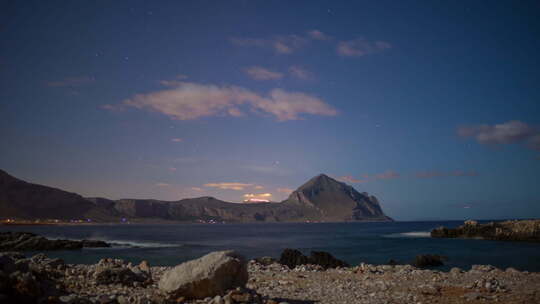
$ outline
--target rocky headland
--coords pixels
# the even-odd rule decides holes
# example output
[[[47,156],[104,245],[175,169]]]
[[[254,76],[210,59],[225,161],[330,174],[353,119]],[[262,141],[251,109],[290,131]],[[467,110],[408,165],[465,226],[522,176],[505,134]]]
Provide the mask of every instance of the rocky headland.
[[[60,250],[75,250],[85,248],[112,247],[111,245],[103,241],[97,240],[53,240],[28,232],[0,232],[0,251],[37,251]]]
[[[464,224],[456,228],[439,227],[431,231],[431,237],[440,238],[478,238],[490,240],[509,241],[517,241],[540,242],[540,220],[518,220],[499,222],[492,222],[485,224],[481,224],[476,221],[469,220],[464,222]]]
[[[540,273],[531,273],[510,268],[503,270],[487,265],[475,265],[469,270],[453,268],[448,272],[419,268],[409,265],[371,265],[363,263],[355,267],[345,266],[329,267],[342,262],[327,254],[314,254],[302,257],[295,252],[290,251],[281,255],[284,261],[293,263],[289,267],[269,257],[248,261],[233,251],[212,252],[198,259],[186,262],[174,267],[151,266],[144,261],[136,265],[117,259],[104,259],[93,265],[79,265],[67,264],[59,259],[51,259],[40,253],[30,258],[18,253],[0,253],[0,303],[98,303],[102,304],[155,303],[189,303],[222,304],[245,303],[273,304],[316,303],[484,303],[540,303]],[[309,264],[317,261],[324,265]]]

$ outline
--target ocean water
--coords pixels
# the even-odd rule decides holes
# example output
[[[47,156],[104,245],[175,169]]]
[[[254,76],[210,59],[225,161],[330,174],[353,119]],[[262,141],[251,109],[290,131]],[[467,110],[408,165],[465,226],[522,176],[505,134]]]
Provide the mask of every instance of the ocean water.
[[[132,224],[114,225],[48,226],[0,226],[0,231],[25,231],[37,233],[50,238],[83,239],[98,239],[120,244],[112,248],[86,249],[78,251],[51,251],[46,254],[51,257],[59,257],[70,263],[94,263],[105,257],[121,258],[136,263],[147,259],[151,265],[175,265],[190,259],[199,257],[209,252],[218,250],[235,249],[249,258],[265,256],[278,257],[284,248],[296,248],[307,254],[312,250],[320,250],[329,252],[353,265],[363,262],[374,264],[385,264],[391,259],[404,263],[411,262],[417,254],[439,254],[449,257],[442,271],[454,267],[468,269],[474,264],[490,264],[500,268],[513,267],[521,270],[540,271],[540,243],[506,242],[471,239],[438,239],[429,237],[429,231],[441,225],[452,227],[460,225],[461,221],[441,222],[339,223],[283,223],[261,224],[189,224],[167,225],[136,225]]]

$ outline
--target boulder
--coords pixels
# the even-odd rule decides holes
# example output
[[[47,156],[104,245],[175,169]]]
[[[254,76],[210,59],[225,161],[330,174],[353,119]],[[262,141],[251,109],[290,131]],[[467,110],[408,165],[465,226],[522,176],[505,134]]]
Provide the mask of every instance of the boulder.
[[[320,251],[312,251],[309,258],[310,263],[313,264],[319,265],[326,269],[330,268],[343,267],[349,267],[349,264],[332,256],[332,255],[326,252]]]
[[[324,269],[340,267],[348,267],[349,265],[345,262],[334,257],[329,253],[322,251],[312,251],[309,257],[302,254],[299,250],[291,249],[285,249],[282,253],[279,262],[283,265],[287,265],[290,269],[294,269],[297,266],[309,264],[318,265],[324,268]]]
[[[444,265],[443,261],[445,257],[438,255],[433,255],[427,254],[425,255],[417,255],[414,260],[413,265],[416,267],[422,268],[427,267],[440,266]]]
[[[309,264],[309,259],[298,250],[292,249],[288,249],[287,247],[282,253],[280,257],[279,263],[287,266],[291,269],[294,269],[296,266],[301,265]]]
[[[245,286],[248,279],[247,264],[245,258],[234,251],[220,251],[210,253],[198,259],[183,263],[164,273],[158,285],[160,290],[168,294],[176,296],[182,296],[189,299],[203,299],[207,297],[212,297],[223,294],[228,290],[233,288]]]
[[[260,264],[266,266],[270,265],[277,262],[276,259],[273,258],[268,256],[263,256],[265,257],[256,258],[255,261]]]

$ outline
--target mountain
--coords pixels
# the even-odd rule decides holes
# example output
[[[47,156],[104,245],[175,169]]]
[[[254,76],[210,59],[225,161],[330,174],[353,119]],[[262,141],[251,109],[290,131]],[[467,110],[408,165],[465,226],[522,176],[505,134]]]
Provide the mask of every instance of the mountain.
[[[359,193],[352,187],[322,174],[313,178],[293,192],[287,199],[279,203],[264,203],[250,204],[225,202],[212,197],[204,197],[185,199],[174,201],[165,201],[146,199],[129,199],[111,200],[104,198],[84,198],[80,195],[45,186],[24,182],[0,170],[0,218],[43,219],[72,219],[89,218],[95,221],[117,221],[124,217],[133,220],[207,221],[244,222],[258,222],[343,221],[392,221],[383,212],[376,198],[365,193]]]
[[[344,221],[367,220],[388,220],[389,218],[385,216],[376,197],[370,196],[366,192],[360,193],[351,186],[333,179],[326,175],[322,174],[311,179],[291,194],[288,199],[282,202],[288,204],[302,206],[316,210],[314,214],[327,221]]]
[[[58,219],[67,220],[71,219],[92,218],[102,221],[112,219],[109,211],[96,205],[77,194],[50,187],[29,183],[18,179],[10,175],[4,171],[0,169],[0,218],[41,219]]]

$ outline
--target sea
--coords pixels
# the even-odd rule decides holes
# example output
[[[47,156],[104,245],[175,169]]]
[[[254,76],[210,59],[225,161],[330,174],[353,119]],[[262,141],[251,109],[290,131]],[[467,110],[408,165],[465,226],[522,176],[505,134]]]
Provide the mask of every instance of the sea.
[[[173,266],[213,251],[234,249],[248,258],[267,256],[278,258],[283,249],[288,248],[298,249],[306,254],[312,251],[326,251],[352,265],[357,265],[363,262],[371,264],[387,264],[391,259],[401,263],[411,263],[418,254],[438,254],[447,257],[446,264],[439,269],[444,271],[456,266],[466,270],[475,264],[489,264],[503,269],[510,267],[526,271],[540,271],[540,243],[494,241],[478,239],[445,239],[431,238],[429,232],[438,226],[454,227],[461,225],[462,221],[427,221],[423,222],[367,222],[345,223],[268,223],[246,224],[173,224],[160,225],[140,224],[32,226],[0,226],[0,231],[26,231],[57,239],[97,239],[116,244],[111,248],[97,248],[72,251],[50,251],[46,253],[49,257],[62,258],[66,263],[93,264],[103,258],[119,258],[134,263],[146,260],[153,266]],[[25,252],[29,256],[36,252]]]

